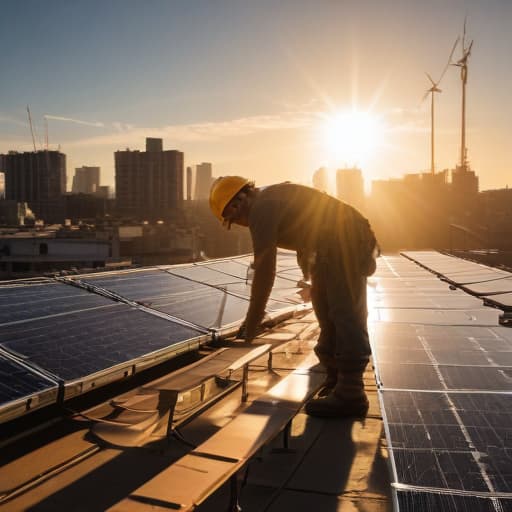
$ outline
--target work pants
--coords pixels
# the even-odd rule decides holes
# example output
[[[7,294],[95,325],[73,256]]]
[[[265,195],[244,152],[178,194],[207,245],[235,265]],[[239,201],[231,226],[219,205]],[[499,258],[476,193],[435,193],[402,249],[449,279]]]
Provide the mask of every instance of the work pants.
[[[362,374],[368,362],[371,353],[367,328],[367,308],[366,285],[367,278],[356,268],[350,268],[350,260],[343,257],[343,250],[340,243],[331,240],[329,244],[317,251],[311,274],[312,285],[311,290],[312,303],[321,331],[315,351],[321,363],[327,368],[328,372],[338,372],[343,375],[352,374]]]

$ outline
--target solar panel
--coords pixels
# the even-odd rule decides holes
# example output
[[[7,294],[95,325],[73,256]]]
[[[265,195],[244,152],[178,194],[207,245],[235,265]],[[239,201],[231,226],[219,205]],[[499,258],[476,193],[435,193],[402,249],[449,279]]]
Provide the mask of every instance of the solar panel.
[[[247,274],[249,269],[249,265],[244,263],[237,260],[224,260],[226,261],[212,262],[208,262],[207,267],[212,269],[243,280],[247,279]]]
[[[500,311],[490,308],[458,310],[434,309],[393,309],[375,308],[370,315],[371,320],[400,323],[443,325],[460,325],[493,326],[498,325],[499,321]]]
[[[397,391],[383,391],[382,398],[386,414],[389,444],[395,464],[397,481],[406,485],[423,486],[427,488],[444,488],[462,491],[508,493],[512,491],[512,469],[508,460],[507,451],[511,448],[510,439],[512,432],[512,396],[505,394],[473,393],[444,393]]]
[[[494,497],[467,495],[460,495],[442,493],[433,491],[429,492],[410,490],[399,490],[397,493],[397,498],[399,509],[414,512],[434,511],[451,512],[488,512],[507,511],[512,509],[512,499],[505,497]]]
[[[208,328],[218,328],[224,325],[243,320],[247,311],[248,303],[246,299],[234,296],[213,288],[205,287],[204,289],[195,291],[179,297],[174,297],[162,298],[154,301],[150,306],[153,308],[180,318]]]
[[[470,293],[481,296],[491,295],[495,294],[512,293],[512,278],[506,278],[502,279],[465,285],[462,287]]]
[[[81,289],[57,282],[42,284],[0,286],[0,324],[24,320],[32,318],[60,314],[79,309],[85,309],[106,304],[104,298]]]
[[[13,410],[9,404],[13,401],[22,405],[16,409],[16,416],[30,409],[29,402],[42,403],[43,394],[56,401],[58,386],[40,375],[46,375],[64,386],[64,399],[99,385],[122,378],[141,368],[155,364],[177,353],[197,348],[198,344],[212,338],[207,329],[220,329],[240,323],[245,316],[249,302],[251,283],[247,281],[247,274],[252,256],[237,258],[184,266],[152,268],[68,277],[75,284],[45,280],[13,282],[0,286],[0,348],[3,354],[0,363],[0,418],[4,418],[4,412]],[[277,277],[267,312],[280,312],[286,308],[294,308],[300,301],[295,283]],[[283,255],[278,262],[291,270],[289,255]],[[22,366],[16,360],[24,361]]]
[[[227,294],[222,290],[193,280],[185,279],[161,270],[147,270],[149,271],[121,272],[107,276],[86,277],[83,281],[85,284],[90,283],[110,291],[130,300],[158,311],[207,328],[212,328],[238,321],[243,320],[248,306],[248,300]],[[245,287],[239,280],[209,269],[202,269],[221,277],[223,281],[231,279]]]
[[[73,381],[127,363],[152,352],[168,348],[175,344],[197,337],[198,332],[190,328],[159,318],[123,304],[114,304],[91,310],[85,310],[71,313],[55,318],[38,319],[8,326],[0,326],[0,346],[4,349],[20,356],[28,363],[44,369],[63,381]]]
[[[397,510],[505,511],[512,505],[512,466],[510,459],[512,430],[512,331],[498,325],[498,310],[482,307],[477,309],[465,308],[469,303],[458,295],[450,295],[450,291],[437,295],[397,294],[391,282],[381,293],[387,304],[400,305],[408,295],[412,299],[408,309],[395,309],[378,308],[380,321],[372,322],[370,329],[376,373],[392,464]],[[407,254],[433,267],[441,262],[447,267],[457,260],[435,253]],[[441,303],[452,305],[455,309],[443,310],[436,307]],[[435,303],[432,307],[427,307],[426,299]],[[399,271],[393,279],[400,280]],[[448,296],[451,303],[444,302]],[[394,261],[395,268],[401,267]]]
[[[35,373],[25,366],[9,358],[7,354],[0,354],[0,423],[27,411],[33,409],[56,402],[58,387],[56,382],[52,381],[40,374]]]
[[[381,294],[375,293],[372,297],[372,307],[376,308],[397,309],[459,309],[463,310],[480,308],[483,304],[481,299],[469,296],[465,294],[451,296],[446,294],[442,295],[432,295],[404,293],[399,293],[395,294],[391,293]]]
[[[504,294],[497,294],[485,297],[485,301],[490,304],[494,305],[505,311],[512,311],[512,293],[506,293]]]
[[[174,275],[183,277],[190,280],[216,286],[229,284],[232,283],[239,283],[246,277],[237,277],[220,272],[217,271],[204,265],[195,265],[196,266],[170,268],[168,271]]]

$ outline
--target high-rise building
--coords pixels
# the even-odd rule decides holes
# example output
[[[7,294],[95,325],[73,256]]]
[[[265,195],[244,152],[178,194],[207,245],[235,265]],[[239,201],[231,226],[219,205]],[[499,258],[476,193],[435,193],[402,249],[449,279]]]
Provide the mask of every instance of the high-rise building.
[[[63,195],[66,191],[66,156],[58,151],[41,150],[41,151],[20,153],[12,150],[7,155],[0,155],[0,165],[5,174],[5,196],[7,200],[14,200],[20,202],[26,202],[35,213],[37,217],[49,222],[62,222],[63,205],[62,200]]]
[[[212,183],[212,164],[205,162],[197,165],[196,170],[195,200],[203,200],[208,199],[209,195],[210,188]]]
[[[72,193],[78,193],[93,194],[97,192],[99,188],[100,178],[100,167],[95,167],[83,166],[80,168],[76,168],[72,184]]]
[[[364,182],[361,170],[357,168],[348,168],[346,169],[339,169],[336,173],[336,185],[337,197],[345,202],[346,202],[359,209],[364,210],[365,206]]]
[[[143,220],[159,219],[169,217],[175,209],[182,206],[183,196],[183,165],[184,157],[183,152],[175,150],[163,150],[162,139],[146,139],[146,152],[128,150],[115,152],[115,169],[116,203],[119,214],[134,217]]]
[[[462,166],[458,166],[451,172],[452,206],[455,220],[460,224],[465,225],[470,223],[469,217],[471,212],[475,212],[474,206],[477,200],[479,189],[479,179],[475,172],[469,168],[469,164]]]
[[[110,186],[106,185],[102,185],[97,187],[95,194],[98,197],[100,197],[104,199],[108,199],[111,198]]]
[[[327,192],[329,187],[328,186],[328,180],[327,171],[325,167],[321,167],[314,172],[312,180],[313,187],[323,192]]]
[[[149,152],[162,152],[163,150],[163,140],[160,138],[146,138],[146,151]]]
[[[186,198],[189,202],[192,198],[192,167],[188,166],[186,169]]]

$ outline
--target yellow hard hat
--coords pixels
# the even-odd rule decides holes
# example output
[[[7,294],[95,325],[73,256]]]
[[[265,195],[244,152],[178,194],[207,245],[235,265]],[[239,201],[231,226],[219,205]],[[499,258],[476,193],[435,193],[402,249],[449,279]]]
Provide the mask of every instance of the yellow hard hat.
[[[251,185],[253,183],[243,177],[237,176],[227,176],[223,177],[220,177],[215,180],[211,186],[209,200],[210,207],[213,213],[219,220],[223,221],[223,217],[222,214],[225,208],[232,199],[247,185]]]

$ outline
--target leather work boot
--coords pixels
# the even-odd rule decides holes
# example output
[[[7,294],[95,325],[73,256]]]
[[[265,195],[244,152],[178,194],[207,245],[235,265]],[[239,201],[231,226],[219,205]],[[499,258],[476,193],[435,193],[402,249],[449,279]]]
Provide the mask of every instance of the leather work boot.
[[[326,396],[310,400],[305,407],[306,413],[313,416],[324,417],[361,418],[365,417],[368,411],[369,405],[368,399],[364,390],[363,376],[363,372],[360,371],[356,372],[338,372],[336,385],[332,392]]]
[[[351,397],[339,397],[335,392],[331,392],[328,396],[310,400],[305,406],[305,412],[309,415],[318,417],[357,418],[365,418],[368,411],[369,403],[365,393]]]
[[[337,368],[327,367],[326,373],[326,377],[320,388],[319,392],[317,394],[318,397],[324,397],[329,395],[333,391],[336,386],[338,378],[338,373]]]

